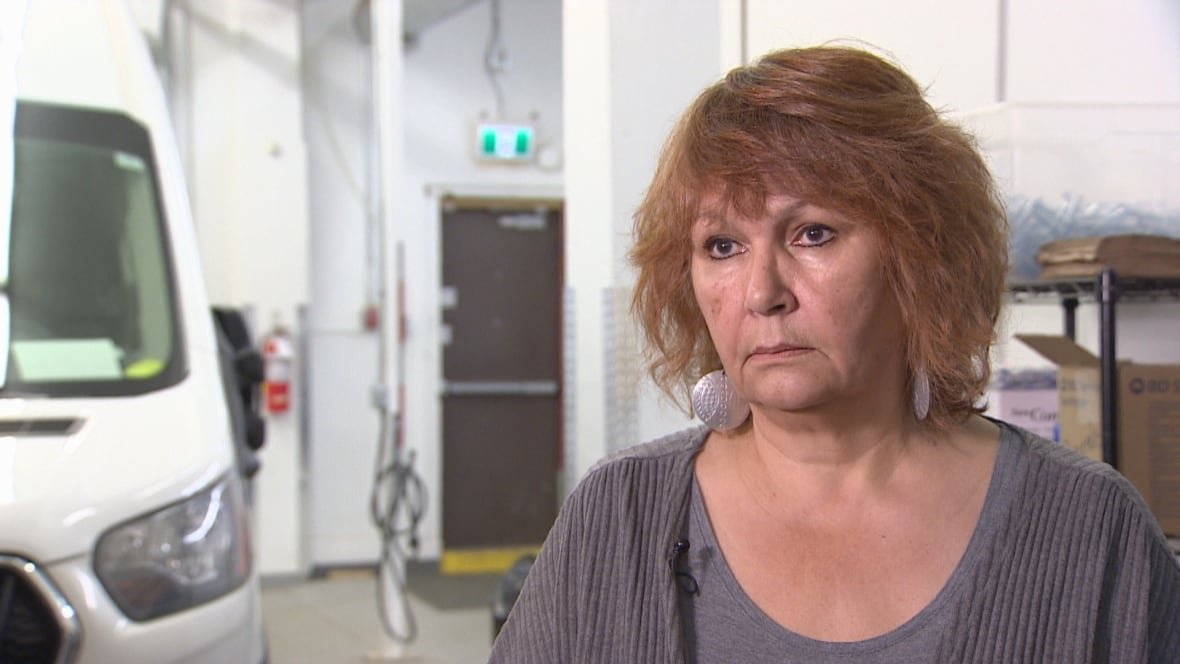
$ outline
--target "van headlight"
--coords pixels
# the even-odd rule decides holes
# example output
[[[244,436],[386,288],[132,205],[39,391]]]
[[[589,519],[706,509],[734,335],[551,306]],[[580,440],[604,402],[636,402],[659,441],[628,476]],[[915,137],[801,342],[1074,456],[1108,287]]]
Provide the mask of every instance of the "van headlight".
[[[241,586],[249,576],[252,565],[247,514],[236,475],[232,474],[212,486],[185,500],[111,529],[98,540],[95,557],[96,573],[103,586],[121,610],[133,620],[144,621],[186,609],[221,596]]]

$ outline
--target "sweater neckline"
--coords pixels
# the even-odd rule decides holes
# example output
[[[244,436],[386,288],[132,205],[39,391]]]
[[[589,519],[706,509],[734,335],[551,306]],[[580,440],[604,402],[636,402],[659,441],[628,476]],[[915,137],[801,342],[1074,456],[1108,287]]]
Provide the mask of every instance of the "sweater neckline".
[[[886,633],[858,641],[826,641],[804,636],[777,623],[756,604],[739,584],[720,549],[701,494],[695,470],[692,474],[690,518],[696,519],[696,527],[706,536],[706,545],[717,551],[708,564],[714,567],[714,572],[753,621],[768,633],[781,638],[795,647],[827,653],[842,653],[862,655],[882,650],[906,639],[950,608],[970,584],[970,578],[990,549],[998,529],[1009,512],[1017,492],[1011,488],[1019,485],[1026,468],[1018,462],[1021,438],[1011,426],[999,420],[991,420],[1001,428],[999,447],[981,513],[964,552],[947,581],[931,601],[909,620]]]

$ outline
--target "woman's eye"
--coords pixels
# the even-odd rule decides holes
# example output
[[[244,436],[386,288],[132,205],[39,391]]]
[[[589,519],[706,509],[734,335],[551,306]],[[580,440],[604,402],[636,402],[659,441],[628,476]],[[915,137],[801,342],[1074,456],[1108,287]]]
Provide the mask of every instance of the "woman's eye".
[[[726,238],[711,238],[706,242],[705,247],[709,256],[715,259],[724,259],[740,253],[740,246],[733,240]]]
[[[826,226],[820,225],[811,225],[802,229],[793,243],[800,246],[821,246],[831,241],[835,236],[835,231]]]

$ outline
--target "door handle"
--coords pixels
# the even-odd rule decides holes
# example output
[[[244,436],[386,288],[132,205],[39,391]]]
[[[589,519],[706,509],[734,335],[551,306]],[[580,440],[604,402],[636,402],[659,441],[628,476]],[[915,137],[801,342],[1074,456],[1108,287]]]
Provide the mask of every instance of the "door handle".
[[[559,386],[557,381],[443,381],[442,396],[555,396],[559,394]]]

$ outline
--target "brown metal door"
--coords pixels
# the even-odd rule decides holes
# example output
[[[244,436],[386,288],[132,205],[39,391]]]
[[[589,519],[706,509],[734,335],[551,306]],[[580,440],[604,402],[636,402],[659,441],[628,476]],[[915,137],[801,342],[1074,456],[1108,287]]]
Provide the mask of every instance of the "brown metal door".
[[[494,549],[537,545],[543,540],[555,517],[561,429],[560,405],[562,240],[560,208],[519,203],[514,207],[476,207],[461,203],[449,206],[442,219],[443,339],[443,486],[442,509],[444,549]]]

